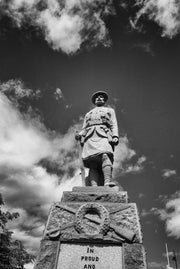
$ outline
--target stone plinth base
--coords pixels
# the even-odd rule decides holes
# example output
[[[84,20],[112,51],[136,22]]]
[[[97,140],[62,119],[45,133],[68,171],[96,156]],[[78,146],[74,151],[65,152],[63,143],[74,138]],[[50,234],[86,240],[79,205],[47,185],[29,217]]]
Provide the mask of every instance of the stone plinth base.
[[[46,227],[41,244],[40,250],[35,267],[35,269],[125,269],[146,269],[145,253],[142,240],[142,236],[137,208],[135,203],[129,203],[127,192],[123,191],[119,191],[117,187],[110,188],[108,187],[75,187],[72,192],[64,192],[61,202],[54,203],[51,208]]]

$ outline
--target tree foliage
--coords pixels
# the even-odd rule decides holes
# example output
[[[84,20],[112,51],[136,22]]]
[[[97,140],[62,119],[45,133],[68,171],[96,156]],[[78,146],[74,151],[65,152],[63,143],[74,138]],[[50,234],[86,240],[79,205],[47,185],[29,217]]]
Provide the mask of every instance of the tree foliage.
[[[12,220],[18,218],[19,214],[17,212],[15,213],[11,213],[7,211],[5,212],[1,209],[4,204],[1,193],[0,195],[0,268],[5,269],[23,269],[25,264],[30,262],[34,262],[35,256],[28,253],[25,249],[21,241],[17,240],[13,240],[12,235],[13,232],[9,231],[7,227],[7,223]]]

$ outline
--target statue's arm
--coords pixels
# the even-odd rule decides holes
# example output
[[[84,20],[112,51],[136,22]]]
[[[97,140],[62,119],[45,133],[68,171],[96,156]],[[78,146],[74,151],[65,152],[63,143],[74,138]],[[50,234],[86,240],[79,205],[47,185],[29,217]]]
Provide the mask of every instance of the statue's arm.
[[[111,129],[113,137],[119,137],[118,130],[118,128],[116,116],[114,109],[112,109],[111,112],[111,125],[112,123]]]
[[[86,115],[84,118],[82,129],[81,131],[76,133],[75,138],[77,141],[80,140],[81,140],[81,138],[85,128],[86,128],[87,123],[86,120]]]
[[[111,128],[113,140],[113,142],[116,146],[117,145],[119,141],[118,126],[116,116],[114,109],[112,109],[111,112],[111,120],[112,124]]]

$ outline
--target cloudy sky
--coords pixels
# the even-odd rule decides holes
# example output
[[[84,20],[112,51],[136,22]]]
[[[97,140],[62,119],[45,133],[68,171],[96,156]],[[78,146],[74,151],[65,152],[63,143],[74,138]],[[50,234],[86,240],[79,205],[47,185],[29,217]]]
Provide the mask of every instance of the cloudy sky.
[[[63,190],[71,190],[72,186],[81,185],[81,179],[79,173],[78,148],[74,138],[75,130],[80,130],[83,116],[92,106],[90,101],[92,93],[97,90],[106,90],[109,94],[109,105],[115,108],[119,125],[120,143],[116,150],[114,168],[114,177],[128,192],[131,201],[137,203],[140,213],[148,262],[150,269],[165,268],[166,263],[165,252],[165,242],[168,243],[169,251],[176,250],[180,265],[180,169],[179,165],[180,155],[179,141],[180,133],[179,117],[180,113],[179,101],[180,97],[180,5],[179,0],[98,0],[0,0],[0,191],[3,195],[7,208],[20,213],[20,218],[10,225],[15,237],[21,240],[30,252],[36,253],[38,248],[51,203],[60,200]]]

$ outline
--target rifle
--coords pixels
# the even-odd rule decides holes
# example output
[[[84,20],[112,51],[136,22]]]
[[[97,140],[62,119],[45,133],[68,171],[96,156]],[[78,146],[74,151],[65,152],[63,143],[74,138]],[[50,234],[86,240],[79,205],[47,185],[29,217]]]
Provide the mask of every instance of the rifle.
[[[78,144],[79,158],[80,167],[82,182],[82,186],[83,186],[87,185],[85,183],[85,170],[82,158],[82,147],[80,141],[80,139],[76,139]],[[76,132],[77,137],[79,135],[77,131]]]

